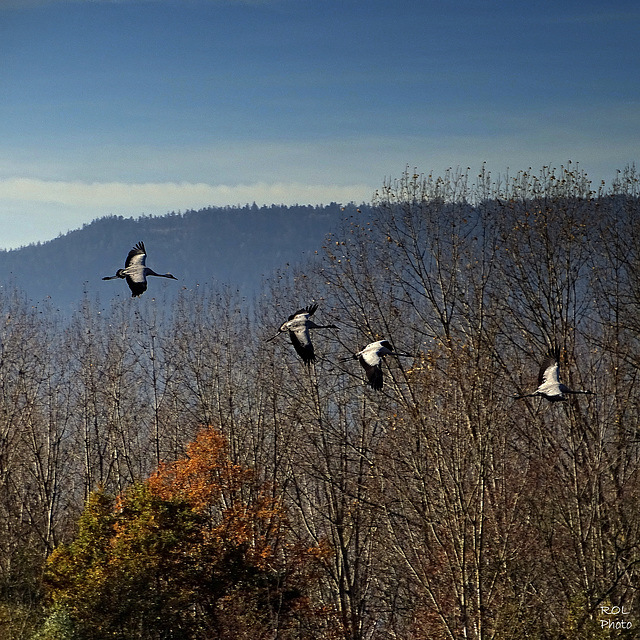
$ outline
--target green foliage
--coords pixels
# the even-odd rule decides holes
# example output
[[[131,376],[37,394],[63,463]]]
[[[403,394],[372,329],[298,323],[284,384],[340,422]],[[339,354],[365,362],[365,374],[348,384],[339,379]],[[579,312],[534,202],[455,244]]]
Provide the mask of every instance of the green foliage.
[[[68,612],[65,607],[59,606],[51,609],[41,628],[32,636],[31,640],[82,640],[82,635],[79,633]]]
[[[223,441],[213,430],[207,430],[194,442],[188,457],[162,469],[148,482],[134,484],[114,501],[100,491],[91,495],[80,521],[78,534],[71,544],[57,548],[48,561],[45,579],[54,611],[46,622],[55,631],[68,622],[86,640],[149,638],[218,638],[250,636],[265,637],[279,627],[281,635],[292,619],[308,607],[301,580],[315,560],[314,552],[299,552],[282,538],[268,540],[264,531],[281,527],[277,503],[267,504],[260,495],[242,502],[241,493],[251,476],[246,470],[230,464],[221,453]],[[234,501],[228,508],[220,504],[222,493]]]

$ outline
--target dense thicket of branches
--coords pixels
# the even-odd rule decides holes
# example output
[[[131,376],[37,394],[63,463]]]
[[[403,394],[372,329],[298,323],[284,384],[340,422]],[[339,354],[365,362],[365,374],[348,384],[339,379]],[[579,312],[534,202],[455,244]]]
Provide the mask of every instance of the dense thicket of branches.
[[[235,293],[199,289],[184,292],[172,308],[162,309],[150,299],[117,301],[103,314],[87,299],[69,324],[54,319],[47,309],[30,307],[18,294],[3,294],[0,306],[0,633],[6,638],[27,638],[43,617],[41,563],[60,543],[72,541],[85,500],[98,488],[115,496],[151,474],[162,461],[178,460],[203,425],[212,425],[224,435],[232,461],[252,470],[255,485],[273,487],[293,538],[328,549],[311,598],[343,639],[609,638],[608,623],[618,624],[617,637],[634,637],[640,622],[640,342],[640,183],[633,169],[622,172],[611,187],[594,191],[585,174],[571,166],[494,180],[488,173],[451,172],[441,177],[407,174],[380,189],[370,223],[352,222],[327,241],[323,263],[273,280],[251,310]],[[319,320],[339,324],[339,331],[316,331],[317,364],[306,369],[286,339],[264,342],[290,313],[316,299]],[[552,405],[536,397],[513,401],[513,394],[535,390],[539,362],[552,345],[561,348],[563,382],[597,392]],[[366,388],[357,361],[342,358],[383,337],[416,358],[387,360],[382,393]]]

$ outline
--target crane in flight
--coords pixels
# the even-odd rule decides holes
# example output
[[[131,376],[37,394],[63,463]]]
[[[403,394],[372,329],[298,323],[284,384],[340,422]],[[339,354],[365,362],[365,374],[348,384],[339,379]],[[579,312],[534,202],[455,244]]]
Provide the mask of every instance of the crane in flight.
[[[594,395],[594,391],[584,390],[572,390],[559,381],[559,361],[560,351],[558,347],[551,349],[541,364],[538,377],[538,388],[532,393],[512,396],[515,400],[527,397],[542,397],[551,402],[556,402],[567,401],[567,394],[577,394]]]
[[[287,321],[282,324],[275,335],[267,340],[267,342],[273,340],[278,337],[281,333],[288,332],[291,341],[295,350],[301,358],[304,364],[309,365],[315,361],[315,353],[310,334],[310,329],[337,329],[338,327],[332,324],[326,325],[319,325],[312,321],[311,317],[318,308],[318,304],[313,304],[303,308],[290,315]]]
[[[369,344],[359,352],[354,354],[351,358],[359,360],[360,365],[364,368],[367,378],[367,384],[374,390],[379,391],[383,388],[384,378],[382,368],[383,358],[387,355],[391,355],[407,357],[413,357],[412,355],[395,351],[389,340],[380,340]]]
[[[132,293],[132,297],[136,297],[141,295],[147,290],[147,276],[154,276],[167,278],[177,280],[171,273],[159,274],[146,266],[146,251],[143,242],[138,242],[129,252],[126,259],[124,269],[118,269],[114,276],[108,276],[101,278],[104,280],[121,279],[125,279]]]

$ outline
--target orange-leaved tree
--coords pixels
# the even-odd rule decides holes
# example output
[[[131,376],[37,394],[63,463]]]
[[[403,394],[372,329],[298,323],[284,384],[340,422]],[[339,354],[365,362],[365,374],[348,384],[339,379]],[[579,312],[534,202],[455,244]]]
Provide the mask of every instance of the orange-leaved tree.
[[[48,561],[46,577],[54,619],[59,619],[63,610],[65,623],[86,639],[119,638],[203,638],[320,637],[327,634],[327,612],[314,604],[316,572],[325,550],[319,545],[304,546],[290,540],[283,504],[274,492],[258,485],[252,470],[230,462],[224,438],[214,428],[207,428],[189,445],[185,457],[170,464],[163,464],[147,481],[135,484],[114,500],[101,492],[92,494],[81,517],[78,534],[71,544],[57,548]]]

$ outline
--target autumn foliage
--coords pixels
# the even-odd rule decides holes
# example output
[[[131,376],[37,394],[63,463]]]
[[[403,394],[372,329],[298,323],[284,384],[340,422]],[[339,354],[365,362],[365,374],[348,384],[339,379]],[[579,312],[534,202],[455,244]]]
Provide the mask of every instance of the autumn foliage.
[[[290,631],[304,638],[304,627],[322,624],[323,612],[315,609],[309,595],[315,578],[316,566],[324,552],[318,545],[307,549],[290,541],[282,502],[273,492],[256,485],[252,470],[230,462],[223,437],[211,427],[201,432],[182,459],[161,466],[146,482],[138,483],[114,499],[99,491],[91,495],[81,519],[77,537],[70,545],[57,548],[47,565],[47,582],[54,611],[64,610],[83,638],[271,638],[276,630],[285,638]]]

